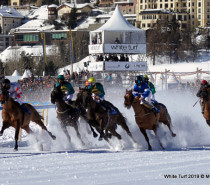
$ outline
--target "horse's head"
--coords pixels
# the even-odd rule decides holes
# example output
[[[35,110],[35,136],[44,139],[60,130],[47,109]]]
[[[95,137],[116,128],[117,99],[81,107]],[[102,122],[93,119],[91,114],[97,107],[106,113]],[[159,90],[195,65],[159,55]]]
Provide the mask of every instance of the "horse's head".
[[[55,87],[57,86],[55,84],[54,88],[51,93],[51,103],[55,104],[56,101],[63,99],[63,94],[61,90],[60,86]]]
[[[87,107],[88,103],[90,103],[90,102],[92,99],[91,94],[91,90],[90,90],[86,88],[80,88],[79,91],[78,95],[77,93],[77,98],[75,104],[76,106],[80,106]]]
[[[9,93],[8,90],[3,87],[3,88],[0,89],[0,101],[2,105],[3,103],[4,105],[5,101],[7,101],[9,97]]]
[[[134,94],[133,96],[132,90],[127,90],[126,88],[126,93],[124,97],[124,106],[129,109],[130,108],[132,104],[134,99]]]

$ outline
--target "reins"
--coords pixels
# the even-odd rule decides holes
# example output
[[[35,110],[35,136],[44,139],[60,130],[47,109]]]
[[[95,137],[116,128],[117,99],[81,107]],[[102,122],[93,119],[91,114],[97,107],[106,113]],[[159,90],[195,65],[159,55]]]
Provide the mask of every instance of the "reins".
[[[56,111],[57,113],[62,114],[63,114],[70,110],[71,109],[66,109],[65,111],[61,112],[57,110]]]

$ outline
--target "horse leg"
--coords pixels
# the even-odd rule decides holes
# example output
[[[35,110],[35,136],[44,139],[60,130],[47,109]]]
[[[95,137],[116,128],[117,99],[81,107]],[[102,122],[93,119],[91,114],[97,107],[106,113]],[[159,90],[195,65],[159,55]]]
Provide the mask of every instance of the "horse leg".
[[[55,137],[50,131],[49,132],[43,122],[40,120],[34,122],[37,124],[50,135],[50,136],[54,141],[56,139],[56,135]]]
[[[162,149],[164,150],[164,148],[161,142],[160,141],[160,140],[157,134],[157,126],[155,124],[153,130],[158,141]]]
[[[210,120],[206,120],[207,123],[210,127]]]
[[[171,128],[171,125],[169,121],[163,121],[162,123],[166,125],[171,133],[172,137],[175,137],[176,136],[175,132],[174,134]]]
[[[94,130],[92,126],[89,124],[91,130],[93,134],[93,136],[95,139],[98,135]]]
[[[93,134],[93,136],[95,139],[98,135],[95,131],[92,126],[93,125],[96,125],[98,123],[94,124],[94,121],[92,120],[88,120],[88,124]]]
[[[3,121],[3,124],[0,132],[0,136],[2,136],[4,132],[5,129],[9,128],[10,125],[9,122]]]
[[[14,151],[17,151],[18,149],[18,139],[20,128],[20,123],[17,121],[15,121],[16,123],[15,138],[15,144]],[[14,122],[14,124],[15,124],[15,123]]]
[[[145,129],[141,128],[140,129],[141,133],[143,134],[148,145],[148,150],[152,150],[152,148],[149,142],[149,138],[148,137]]]
[[[122,139],[121,135],[116,132],[115,127],[110,127],[112,128],[107,128],[106,131],[107,134],[105,135],[108,135],[108,131],[110,131],[111,134],[116,137],[120,140]]]
[[[63,124],[62,123],[61,127],[67,138],[69,142],[70,144],[71,142],[71,138],[68,132],[67,127]]]
[[[121,124],[118,123],[127,133],[131,139],[134,143],[137,143],[133,137],[125,121],[121,122],[119,123]]]
[[[80,140],[83,146],[85,145],[85,144],[82,139],[78,129],[78,122],[75,122],[73,125],[74,128],[76,132],[77,136]]]

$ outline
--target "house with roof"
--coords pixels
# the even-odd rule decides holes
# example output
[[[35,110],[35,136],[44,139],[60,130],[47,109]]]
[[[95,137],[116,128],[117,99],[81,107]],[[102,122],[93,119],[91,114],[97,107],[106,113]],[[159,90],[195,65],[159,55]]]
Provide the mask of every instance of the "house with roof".
[[[11,7],[12,6],[19,6],[26,5],[33,6],[31,5],[36,6],[41,6],[42,4],[42,0],[29,0],[31,1],[25,0],[10,0]]]
[[[21,22],[24,17],[17,11],[14,9],[10,7],[0,6],[0,34],[8,34],[11,29],[14,28],[15,28],[21,25]]]
[[[69,14],[74,7],[77,9],[77,13],[79,16],[86,15],[90,15],[91,11],[93,8],[89,3],[79,4],[67,3],[65,3],[61,5],[57,8],[58,17],[61,18],[63,16],[65,16]]]

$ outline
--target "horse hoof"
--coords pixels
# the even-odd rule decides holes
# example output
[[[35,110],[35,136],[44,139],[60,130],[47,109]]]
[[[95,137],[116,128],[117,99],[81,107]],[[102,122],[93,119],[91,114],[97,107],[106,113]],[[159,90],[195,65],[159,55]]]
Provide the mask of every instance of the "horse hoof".
[[[100,136],[98,140],[101,141],[104,139],[101,137]]]
[[[56,140],[56,136],[52,136],[52,139],[55,140]]]
[[[99,134],[93,134],[93,136],[95,139],[98,135]]]
[[[173,132],[172,137],[176,137],[176,133],[175,135]]]
[[[14,150],[14,152],[18,151],[18,148],[14,148],[13,152]]]

